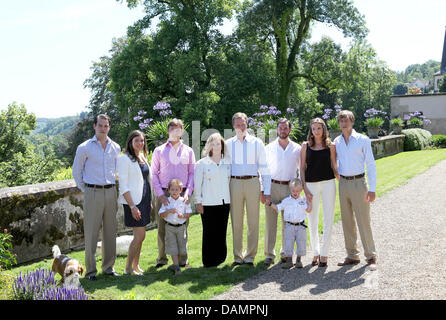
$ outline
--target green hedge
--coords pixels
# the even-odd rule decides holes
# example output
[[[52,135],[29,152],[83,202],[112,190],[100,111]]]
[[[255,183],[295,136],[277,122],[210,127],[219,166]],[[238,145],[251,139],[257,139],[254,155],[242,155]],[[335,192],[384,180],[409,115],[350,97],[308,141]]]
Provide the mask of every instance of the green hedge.
[[[436,147],[440,147],[445,148],[446,146],[446,135],[433,135],[432,138],[433,145]]]
[[[413,128],[415,129],[410,129],[402,130],[402,134],[406,135],[405,136],[404,143],[404,151],[422,150],[431,145],[432,145],[432,134],[428,131],[423,129],[417,128]]]

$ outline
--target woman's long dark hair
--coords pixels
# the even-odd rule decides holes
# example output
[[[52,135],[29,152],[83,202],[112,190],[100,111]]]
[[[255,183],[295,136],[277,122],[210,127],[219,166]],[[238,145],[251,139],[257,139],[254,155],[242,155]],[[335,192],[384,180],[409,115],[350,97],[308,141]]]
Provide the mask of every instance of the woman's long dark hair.
[[[133,162],[137,161],[137,155],[136,155],[133,147],[132,144],[133,139],[138,136],[142,136],[144,141],[143,153],[145,158],[147,158],[148,151],[147,148],[147,143],[146,138],[144,133],[139,130],[133,130],[129,135],[126,142],[125,152]]]

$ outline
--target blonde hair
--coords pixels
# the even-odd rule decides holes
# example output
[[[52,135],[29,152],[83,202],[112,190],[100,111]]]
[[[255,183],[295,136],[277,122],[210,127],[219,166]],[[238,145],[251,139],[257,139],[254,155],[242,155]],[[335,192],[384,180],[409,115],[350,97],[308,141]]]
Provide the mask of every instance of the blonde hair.
[[[221,152],[222,157],[224,157],[227,152],[227,147],[224,139],[221,135],[221,134],[217,132],[210,135],[207,140],[204,148],[202,153],[203,157],[210,156],[214,155],[213,154],[213,152],[211,144],[216,140],[220,140],[221,144],[222,147]]]
[[[336,117],[338,121],[343,118],[347,118],[354,123],[355,119],[354,113],[349,110],[341,110]]]
[[[299,178],[296,178],[292,179],[289,183],[289,188],[302,188],[302,183],[300,179]]]
[[[170,190],[172,186],[174,186],[175,185],[180,187],[181,190],[183,187],[183,182],[182,184],[181,180],[177,179],[173,179],[169,182],[168,186],[168,190]]]
[[[324,121],[320,118],[315,118],[310,121],[310,126],[309,131],[307,137],[308,144],[310,147],[314,146],[315,142],[315,140],[312,131],[312,125],[315,124],[321,124],[323,129],[322,142],[322,143],[325,149],[326,148],[331,145],[331,139],[329,138],[328,129]]]

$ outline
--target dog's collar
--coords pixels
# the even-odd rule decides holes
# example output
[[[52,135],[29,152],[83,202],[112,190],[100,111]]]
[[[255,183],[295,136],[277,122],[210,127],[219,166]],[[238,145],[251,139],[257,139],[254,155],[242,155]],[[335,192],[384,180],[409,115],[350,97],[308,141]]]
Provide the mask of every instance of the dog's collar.
[[[65,264],[64,263],[69,261],[72,259],[67,256],[66,256],[61,260],[61,264]]]

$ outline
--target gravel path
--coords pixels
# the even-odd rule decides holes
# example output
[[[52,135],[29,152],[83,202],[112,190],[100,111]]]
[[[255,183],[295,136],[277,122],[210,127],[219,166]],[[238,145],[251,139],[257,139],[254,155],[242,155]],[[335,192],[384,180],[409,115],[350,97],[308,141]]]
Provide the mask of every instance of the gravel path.
[[[354,266],[337,267],[336,262],[344,260],[345,254],[342,226],[339,221],[333,228],[331,248],[327,268],[311,267],[312,256],[311,249],[307,248],[307,254],[302,260],[305,268],[284,270],[277,264],[242,283],[237,285],[227,292],[214,298],[218,300],[243,299],[256,300],[299,300],[340,299],[344,300],[369,299],[377,300],[396,299],[446,299],[446,161],[445,159],[422,174],[413,178],[403,185],[378,198],[371,206],[372,227],[377,251],[378,270],[374,271],[369,270],[364,260],[362,244],[360,246],[362,262]]]

